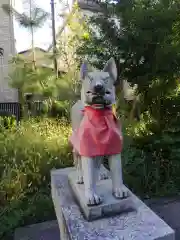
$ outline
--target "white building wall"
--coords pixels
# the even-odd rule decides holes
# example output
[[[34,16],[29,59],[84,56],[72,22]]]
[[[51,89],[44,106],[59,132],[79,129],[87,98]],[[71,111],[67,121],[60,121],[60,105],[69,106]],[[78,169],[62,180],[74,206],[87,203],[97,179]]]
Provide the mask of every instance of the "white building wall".
[[[9,84],[8,83],[8,74],[10,70],[9,60],[11,59],[11,58],[15,53],[14,30],[13,27],[13,21],[12,16],[8,16],[3,10],[1,6],[3,5],[1,4],[11,4],[11,0],[0,0],[0,48],[4,48],[4,55],[0,57],[0,102],[17,102],[18,100],[18,94],[17,90],[10,88]]]

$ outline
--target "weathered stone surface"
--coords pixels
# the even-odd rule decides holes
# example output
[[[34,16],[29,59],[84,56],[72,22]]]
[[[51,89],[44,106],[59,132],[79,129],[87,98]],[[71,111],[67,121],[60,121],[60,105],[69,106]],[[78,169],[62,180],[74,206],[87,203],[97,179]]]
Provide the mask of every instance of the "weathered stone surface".
[[[112,196],[112,183],[111,179],[102,180],[97,183],[97,191],[103,199],[103,203],[99,205],[95,206],[87,206],[85,197],[84,184],[78,184],[73,180],[76,179],[76,172],[72,171],[68,176],[70,186],[75,197],[82,210],[82,212],[88,221],[90,221],[101,218],[106,216],[110,216],[115,215],[119,213],[136,210],[135,209],[135,205],[133,201],[133,196],[131,192],[129,190],[129,197],[125,199],[120,200],[116,199]],[[126,188],[125,185],[124,188]]]
[[[91,240],[111,240],[109,239],[125,240],[174,240],[175,236],[174,231],[161,219],[152,211],[140,200],[135,196],[134,197],[135,202],[137,211],[130,212],[122,214],[112,217],[101,219],[91,222],[86,221],[81,213],[79,208],[74,199],[68,182],[68,174],[75,169],[69,168],[62,170],[53,170],[51,173],[51,178],[52,196],[59,225],[61,234],[61,239],[71,239],[82,240],[86,239]]]
[[[176,240],[180,240],[180,220],[179,217],[180,213],[180,209],[177,204],[180,204],[180,198],[178,197],[171,198],[173,197],[170,198],[166,198],[154,199],[146,200],[145,203],[162,218],[175,230],[176,230]],[[48,222],[40,223],[32,225],[19,228],[16,229],[15,234],[15,240],[46,240],[59,240],[60,238],[59,231],[59,227],[57,221],[50,221]],[[173,207],[176,211],[171,212]],[[175,226],[179,226],[177,229]],[[176,214],[175,216],[173,215]]]

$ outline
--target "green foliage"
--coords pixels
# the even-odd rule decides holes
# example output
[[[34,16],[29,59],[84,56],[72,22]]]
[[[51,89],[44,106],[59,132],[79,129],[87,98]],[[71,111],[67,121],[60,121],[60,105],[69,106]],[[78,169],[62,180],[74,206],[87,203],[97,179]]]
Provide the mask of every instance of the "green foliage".
[[[0,156],[1,160],[0,165],[0,216],[1,222],[0,235],[0,239],[11,239],[14,229],[19,226],[54,218],[54,213],[50,195],[50,170],[54,168],[59,168],[71,166],[72,162],[71,149],[68,143],[68,137],[70,133],[70,127],[65,121],[61,121],[46,119],[32,119],[27,122],[23,122],[16,130],[12,129],[8,129],[4,132],[0,132]]]
[[[12,71],[9,76],[9,83],[12,88],[18,89],[19,93],[19,100],[25,112],[25,93],[31,93],[39,96],[41,100],[47,100],[51,102],[58,98],[60,101],[71,102],[77,99],[80,95],[79,66],[79,60],[76,51],[77,47],[82,45],[84,39],[88,39],[88,33],[86,30],[86,23],[83,16],[78,7],[76,3],[73,8],[72,12],[65,15],[65,21],[67,25],[68,31],[62,34],[62,35],[58,42],[57,47],[58,52],[57,57],[60,57],[59,65],[65,68],[63,69],[59,69],[65,72],[60,75],[58,79],[54,75],[52,69],[39,66],[33,61],[29,61],[24,59],[18,55],[13,58],[11,62],[12,66]],[[61,107],[61,115],[67,115],[67,111],[65,106],[63,112]],[[54,110],[57,107],[53,106]],[[33,54],[33,59],[35,56]],[[50,109],[52,106],[49,106]],[[52,111],[55,112],[56,110]],[[65,109],[66,113],[64,111]]]
[[[78,69],[72,66],[71,71],[67,72],[69,73],[62,74],[57,80],[51,68],[39,67],[33,68],[33,64],[31,61],[27,61],[18,55],[11,60],[12,67],[12,71],[9,75],[8,80],[9,78],[9,84],[11,87],[19,90],[19,100],[23,106],[25,102],[25,93],[31,93],[37,95],[41,98],[46,99],[50,99],[52,100],[58,97],[59,100],[64,101],[72,101],[76,99],[79,94],[79,88],[80,82],[78,77],[79,73]]]
[[[0,219],[2,220],[1,225],[0,232],[0,236],[2,240],[12,240],[14,237],[14,231],[17,227],[36,223],[49,220],[55,220],[54,207],[51,200],[50,194],[50,190],[48,191],[39,190],[39,192],[32,196],[30,195],[21,199],[16,201],[16,200],[11,201],[7,206],[2,209],[0,209]]]
[[[42,103],[41,110],[41,114],[43,115],[47,115],[49,111],[49,105],[47,101],[43,101]]]
[[[57,41],[57,46],[58,56],[63,69],[65,73],[60,78],[61,81],[58,82],[58,85],[60,100],[68,100],[67,96],[71,100],[77,99],[77,96],[80,96],[80,89],[79,72],[80,58],[77,54],[77,49],[82,46],[86,38],[88,41],[89,37],[88,27],[87,25],[86,18],[81,11],[76,3],[75,3],[71,12],[64,15],[64,21],[66,25],[66,29],[67,30],[63,31],[64,26],[63,26],[61,34]]]
[[[4,131],[6,129],[14,129],[17,125],[16,117],[10,112],[8,111],[0,111],[0,131]]]
[[[128,183],[136,192],[138,187],[138,189],[142,189],[142,196],[145,192],[148,196],[157,195],[161,196],[165,195],[176,194],[180,191],[180,164],[179,160],[180,136],[180,129],[179,125],[180,117],[180,100],[179,87],[170,93],[161,103],[166,110],[164,113],[162,108],[159,113],[159,119],[153,118],[153,114],[148,111],[142,114],[140,122],[136,123],[131,127],[129,127],[129,134],[131,137],[131,142],[128,148],[125,149],[125,158],[127,162],[126,171],[126,175]],[[137,181],[136,186],[133,182],[133,181]]]
[[[70,70],[72,66],[73,68],[78,66],[79,62],[78,63],[79,57],[76,53],[77,53],[77,49],[83,45],[85,41],[89,39],[89,31],[87,23],[87,18],[82,12],[78,6],[77,3],[75,3],[71,12],[66,15],[65,16],[66,27],[66,31],[62,33],[61,37],[58,40],[58,52],[60,53],[60,57],[63,62],[68,69],[69,70]]]
[[[180,135],[179,128],[180,98],[178,85],[180,69],[180,48],[179,33],[180,19],[179,15],[180,5],[179,1],[163,0],[156,1],[150,0],[123,0],[108,4],[110,1],[101,4],[104,15],[92,17],[88,23],[95,28],[90,28],[90,38],[77,50],[83,57],[88,56],[89,60],[96,66],[100,68],[111,56],[115,57],[117,64],[120,79],[127,79],[133,87],[137,83],[137,89],[141,110],[141,118],[140,122],[128,122],[126,119],[128,108],[127,103],[122,101],[122,95],[118,101],[119,107],[118,112],[122,118],[126,123],[124,130],[125,141],[130,143],[125,144],[123,155],[124,161],[126,181],[133,190],[143,195],[165,195],[179,192],[179,166],[179,139]]]
[[[11,60],[12,67],[12,71],[9,75],[9,85],[13,88],[18,89],[19,93],[19,101],[24,108],[25,104],[25,94],[27,93],[31,93],[37,96],[37,95],[42,99],[52,99],[57,97],[60,92],[59,90],[61,85],[60,86],[61,79],[56,79],[52,71],[53,70],[49,68],[39,67],[33,68],[33,64],[31,61],[27,61],[18,55]],[[43,102],[43,105],[45,105],[45,102]]]
[[[69,101],[53,101],[51,112],[51,116],[54,117],[60,117],[60,118],[64,117],[69,120],[70,118],[69,113],[70,115],[70,109],[71,105],[70,105]]]
[[[110,5],[105,4],[103,8],[104,12],[103,17],[102,15],[91,18],[90,23],[94,28],[94,31],[91,27],[90,39],[85,41],[84,46],[79,49],[78,53],[84,56],[88,55],[90,59],[95,65],[100,66],[112,56],[116,58],[119,72],[122,78],[126,79],[133,84],[138,84],[138,91],[143,97],[143,101],[145,105],[153,104],[156,105],[160,97],[164,95],[177,84],[175,80],[179,76],[180,64],[180,57],[179,53],[180,47],[180,41],[178,41],[178,28],[180,20],[179,15],[180,6],[179,1],[163,0],[158,1],[148,0],[122,0]]]
[[[4,129],[14,129],[17,125],[16,117],[14,116],[0,116],[0,128],[3,132]]]

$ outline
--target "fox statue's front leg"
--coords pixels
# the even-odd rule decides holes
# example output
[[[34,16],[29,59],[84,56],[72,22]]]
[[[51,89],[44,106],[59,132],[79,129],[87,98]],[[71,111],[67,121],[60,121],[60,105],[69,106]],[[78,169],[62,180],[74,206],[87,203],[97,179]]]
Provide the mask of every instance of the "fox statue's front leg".
[[[74,164],[76,168],[77,175],[77,179],[76,180],[77,184],[83,184],[84,182],[83,172],[82,165],[82,161],[81,157],[78,153],[74,153],[73,156],[74,160]],[[101,167],[101,170],[97,178],[99,178],[99,180],[104,180],[109,178],[108,170],[101,164],[100,169]],[[102,159],[101,162],[102,164]]]
[[[121,154],[117,154],[115,155],[109,156],[109,163],[111,175],[112,183],[112,192],[115,198],[124,198],[128,197],[128,193],[127,189],[124,188],[123,182],[122,171]]]
[[[86,157],[82,156],[81,159],[84,180],[85,196],[87,205],[97,205],[101,203],[102,201],[101,197],[97,194],[96,187],[96,183],[98,179],[99,175],[99,171],[101,163],[101,158],[95,157],[96,158]]]
[[[76,181],[77,183],[78,184],[82,184],[84,183],[83,176],[82,165],[81,161],[81,157],[75,150],[73,153],[74,164],[76,169],[77,177]]]

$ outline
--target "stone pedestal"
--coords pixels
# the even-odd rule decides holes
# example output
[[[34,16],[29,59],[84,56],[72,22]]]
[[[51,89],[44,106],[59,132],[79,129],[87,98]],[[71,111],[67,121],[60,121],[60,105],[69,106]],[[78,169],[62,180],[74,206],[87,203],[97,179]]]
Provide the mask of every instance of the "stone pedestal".
[[[80,210],[79,206],[76,202],[71,189],[68,179],[69,174],[73,175],[74,168],[66,168],[68,169],[56,170],[51,171],[51,183],[52,197],[60,230],[61,240],[73,239],[78,240],[116,240],[175,240],[175,234],[173,230],[161,219],[152,211],[139,199],[131,193],[132,198],[136,208],[136,211],[131,211],[113,216],[100,219],[89,222],[85,219]]]
[[[84,216],[88,221],[90,221],[98,219],[105,217],[116,215],[124,212],[135,211],[136,209],[134,201],[134,196],[129,190],[129,194],[128,198],[122,199],[116,199],[112,194],[112,183],[111,179],[102,180],[97,183],[97,189],[98,195],[99,193],[103,200],[102,204],[94,206],[87,206],[85,197],[84,184],[78,184],[73,180],[76,179],[76,171],[72,171],[68,176],[69,182],[69,184],[72,190],[72,192],[78,204],[79,205]],[[124,188],[126,188],[125,185]]]

